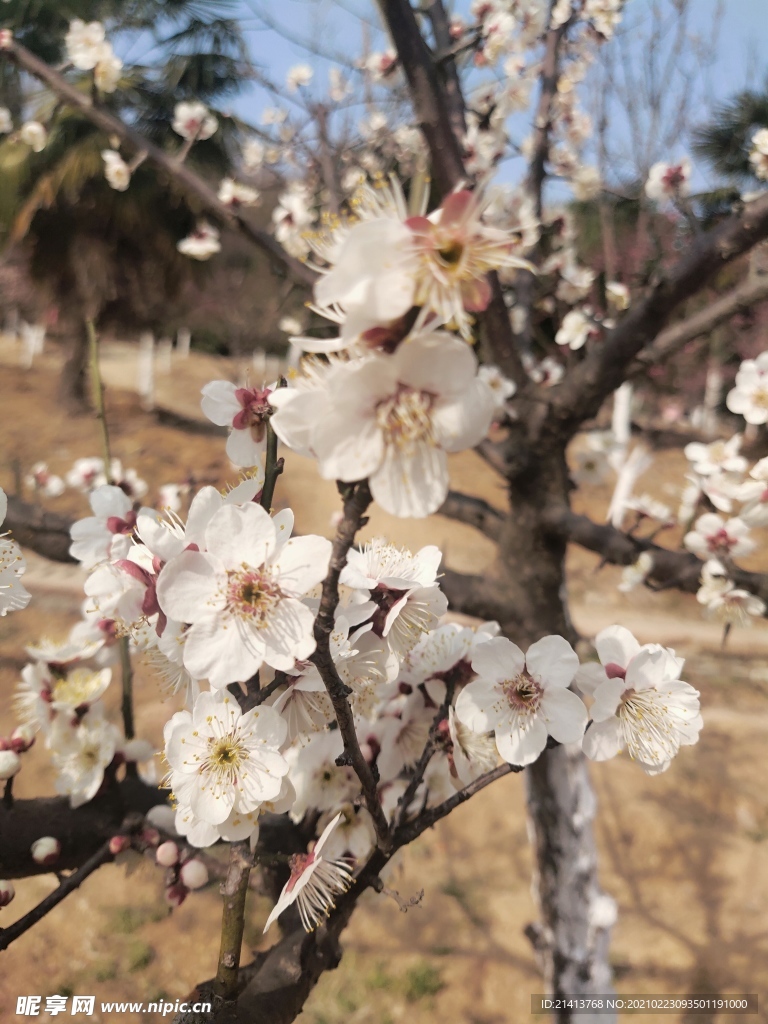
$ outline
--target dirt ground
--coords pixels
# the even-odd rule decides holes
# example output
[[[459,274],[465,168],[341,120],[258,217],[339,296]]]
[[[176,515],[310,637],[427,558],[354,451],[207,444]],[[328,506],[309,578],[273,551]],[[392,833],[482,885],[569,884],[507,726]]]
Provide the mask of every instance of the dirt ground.
[[[768,625],[734,633],[723,652],[717,631],[703,620],[693,597],[617,592],[618,569],[597,570],[597,558],[576,550],[568,559],[573,618],[585,637],[616,621],[631,628],[641,640],[668,643],[688,659],[684,677],[701,690],[705,724],[700,744],[683,751],[667,774],[651,780],[625,759],[594,767],[603,886],[620,905],[611,952],[620,993],[757,993],[768,998],[768,743]],[[530,996],[542,987],[524,925],[535,918],[522,777],[513,775],[484,791],[403,854],[391,885],[406,897],[424,888],[423,905],[405,915],[386,896],[366,895],[345,937],[345,956],[339,969],[324,976],[299,1019],[304,1024],[503,1024],[531,1019]],[[221,899],[212,885],[170,914],[161,902],[161,874],[146,862],[127,874],[123,866],[105,867],[0,957],[0,1020],[13,1020],[18,995],[96,995],[95,1021],[150,1021],[151,1015],[100,1015],[100,1000],[176,1000],[214,970]],[[95,419],[68,416],[56,402],[57,353],[44,355],[30,372],[20,369],[18,348],[0,339],[0,486],[13,491],[15,459],[23,471],[40,458],[61,473],[78,457],[100,453]],[[162,483],[182,480],[191,469],[199,479],[223,484],[230,473],[221,440],[159,425],[154,413],[142,411],[132,390],[136,366],[127,346],[105,346],[104,366],[114,453],[149,481],[151,500]],[[13,686],[24,661],[23,645],[44,635],[61,636],[77,616],[82,573],[29,555],[28,584],[35,598],[27,610],[0,620],[0,733],[10,730]],[[493,556],[491,544],[471,530],[436,517],[425,522],[395,520],[375,509],[366,535],[381,533],[413,548],[437,542],[453,568],[481,572]],[[330,534],[330,516],[339,505],[333,486],[319,480],[310,461],[288,456],[276,503],[294,508],[298,530]],[[157,404],[197,417],[199,387],[212,377],[236,377],[240,370],[228,361],[194,355],[157,379]],[[168,709],[153,678],[139,667],[137,683],[138,731],[158,744]],[[500,504],[504,495],[494,474],[471,453],[453,459],[453,484]],[[662,453],[643,485],[673,505],[683,463],[680,452]],[[13,922],[55,886],[54,876],[18,881],[16,901],[0,913],[0,925]],[[18,796],[48,794],[53,785],[44,750],[36,749],[17,781]],[[758,1015],[643,1015],[640,1020],[676,1024],[768,1019],[765,1008]],[[253,895],[245,935],[250,950],[275,940],[260,935],[269,907],[263,898]],[[78,515],[87,514],[81,496],[68,492],[48,505]],[[588,510],[604,516],[610,485],[592,490]]]

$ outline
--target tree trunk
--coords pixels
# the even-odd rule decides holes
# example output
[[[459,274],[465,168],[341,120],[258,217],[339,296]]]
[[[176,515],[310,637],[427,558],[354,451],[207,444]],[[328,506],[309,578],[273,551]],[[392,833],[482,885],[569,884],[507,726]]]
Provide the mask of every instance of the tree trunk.
[[[608,956],[610,929],[615,916],[615,903],[600,890],[597,873],[597,857],[592,825],[597,803],[591,786],[586,760],[579,749],[560,747],[547,750],[525,771],[530,829],[536,860],[533,888],[542,920],[527,929],[541,963],[547,991],[558,998],[612,992],[611,970]],[[564,455],[559,447],[510,484],[510,518],[506,521],[499,549],[499,562],[493,574],[495,585],[505,590],[511,619],[501,624],[504,632],[523,647],[548,634],[560,634],[572,641],[576,638],[567,607],[564,567],[566,544],[544,531],[544,509],[567,503],[569,484]],[[586,1024],[592,1016],[561,1010],[554,1015],[560,1024],[574,1020]],[[611,1015],[595,1017],[596,1024],[611,1024]]]
[[[90,411],[91,407],[88,385],[88,364],[89,354],[87,333],[83,324],[76,328],[70,348],[69,354],[62,370],[59,383],[59,398],[68,410],[75,413],[81,413]]]

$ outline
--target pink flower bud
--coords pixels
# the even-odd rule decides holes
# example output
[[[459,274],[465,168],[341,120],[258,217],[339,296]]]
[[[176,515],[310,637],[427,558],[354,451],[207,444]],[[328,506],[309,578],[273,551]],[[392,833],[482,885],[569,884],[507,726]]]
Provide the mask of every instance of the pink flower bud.
[[[180,906],[183,902],[188,894],[188,890],[182,883],[175,883],[166,889],[165,894],[165,902],[172,907]]]
[[[54,864],[59,858],[61,851],[61,843],[55,837],[49,836],[45,836],[40,838],[33,843],[31,847],[32,858],[37,864],[47,866]]]
[[[120,835],[116,835],[110,838],[109,845],[110,852],[114,857],[123,852],[130,847],[131,842],[128,836]]]
[[[0,880],[0,908],[8,905],[12,901],[15,896],[15,889],[12,882],[7,880]]]
[[[18,754],[11,750],[0,751],[0,781],[8,780],[16,775],[21,767],[21,762]]]
[[[141,836],[142,840],[149,845],[153,846],[157,846],[160,840],[160,834],[157,829],[151,827],[147,827],[142,830]]]
[[[34,729],[29,725],[21,725],[16,728],[11,735],[10,748],[17,754],[23,753],[30,749],[34,743],[36,738]]]
[[[185,863],[181,868],[180,873],[180,880],[187,889],[192,890],[198,889],[208,884],[209,876],[207,868],[203,862],[197,858],[193,858]]]
[[[156,848],[156,862],[163,867],[171,867],[178,863],[179,857],[179,851],[175,842],[171,841],[166,841]]]

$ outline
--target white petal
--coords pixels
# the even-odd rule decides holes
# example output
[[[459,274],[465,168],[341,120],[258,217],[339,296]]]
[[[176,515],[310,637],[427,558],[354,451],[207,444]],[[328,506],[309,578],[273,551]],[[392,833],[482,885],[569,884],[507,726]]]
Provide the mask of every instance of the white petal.
[[[640,644],[627,628],[617,625],[612,625],[603,630],[595,637],[595,647],[601,662],[605,666],[609,664],[614,664],[622,668],[626,669],[630,661],[640,651]]]
[[[218,688],[250,678],[261,666],[264,660],[263,646],[254,630],[249,630],[238,620],[233,618],[223,624],[219,618],[210,617],[196,622],[188,631],[183,650],[184,667],[197,679],[208,679],[212,687]]]
[[[511,733],[497,731],[495,736],[497,748],[501,757],[510,764],[517,765],[527,765],[533,763],[545,748],[547,739],[547,730],[544,722],[536,717],[525,731],[518,729]]]
[[[231,426],[234,418],[242,408],[235,395],[236,386],[228,381],[219,380],[208,383],[202,390],[201,408],[206,417],[216,424],[222,426]]]
[[[471,663],[473,670],[484,679],[490,680],[495,682],[514,678],[520,674],[525,667],[526,659],[521,649],[505,637],[494,637],[484,643],[474,652]]]
[[[301,597],[324,579],[327,574],[332,546],[330,540],[312,534],[311,536],[291,538],[282,549],[277,559],[271,563],[279,574],[279,586],[283,592],[293,597]]]
[[[221,568],[211,556],[201,552],[185,551],[164,566],[157,579],[157,595],[160,606],[167,616],[183,623],[189,623],[209,615],[224,604],[224,597],[221,591]]]
[[[531,645],[526,654],[526,665],[531,675],[545,687],[567,687],[572,681],[579,667],[578,657],[566,639],[556,634],[545,637]]]
[[[615,757],[622,749],[620,730],[620,724],[617,718],[613,717],[602,722],[594,722],[586,732],[582,741],[582,750],[587,757],[594,761],[604,761]]]
[[[579,742],[583,736],[587,721],[587,711],[585,706],[578,696],[569,690],[565,689],[548,689],[543,695],[539,711],[540,715],[545,722],[549,733],[558,742],[566,744]]]
[[[228,569],[245,565],[256,567],[263,565],[274,549],[276,538],[275,527],[269,514],[259,505],[250,502],[244,506],[224,505],[215,515],[205,530],[206,549],[221,560]]]
[[[457,718],[468,728],[477,733],[486,733],[509,720],[509,706],[500,688],[485,679],[477,679],[464,687],[458,696],[455,707]]]
[[[234,465],[243,468],[260,465],[262,453],[266,450],[266,434],[263,441],[258,442],[253,438],[250,427],[245,429],[232,429],[228,437],[226,445],[226,454]]]
[[[381,466],[370,478],[371,491],[375,501],[386,511],[398,517],[424,518],[437,510],[444,501],[447,494],[449,481],[446,454],[427,441],[417,442],[413,452],[406,453],[394,446],[388,446]]]

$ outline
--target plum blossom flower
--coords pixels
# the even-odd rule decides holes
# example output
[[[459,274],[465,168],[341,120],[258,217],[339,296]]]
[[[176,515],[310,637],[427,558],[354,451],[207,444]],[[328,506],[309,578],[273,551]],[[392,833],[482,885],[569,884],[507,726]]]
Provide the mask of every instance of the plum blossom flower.
[[[741,519],[737,517],[726,520],[716,513],[705,513],[696,520],[693,530],[684,536],[684,547],[703,558],[732,557],[749,554],[755,547],[755,543],[749,536],[749,526]]]
[[[177,248],[179,252],[192,258],[202,261],[206,260],[221,250],[219,231],[207,222],[199,220],[193,232],[177,243]]]
[[[65,38],[65,46],[68,59],[77,69],[86,71],[94,69],[101,57],[105,43],[105,29],[102,23],[95,21],[86,24],[82,19],[73,19]]]
[[[752,148],[749,155],[749,159],[756,177],[762,180],[768,180],[768,128],[761,128],[752,137]]]
[[[651,167],[645,186],[646,195],[653,200],[660,201],[688,196],[690,189],[691,166],[688,158],[684,158],[677,164],[658,162]]]
[[[90,501],[94,516],[76,521],[70,528],[71,537],[70,554],[80,562],[84,568],[89,569],[108,559],[113,560],[126,557],[131,545],[130,539],[136,524],[136,515],[133,510],[133,502],[120,488],[112,485],[104,485],[91,492]]]
[[[436,546],[423,547],[416,555],[387,543],[383,538],[375,538],[358,550],[351,549],[339,580],[342,584],[367,593],[368,601],[346,611],[359,622],[371,620],[374,633],[385,640],[390,649],[400,659],[437,626],[439,618],[447,610],[448,600],[438,587],[437,578],[442,554]]]
[[[25,485],[47,497],[58,497],[65,491],[65,484],[61,477],[50,472],[47,463],[41,461],[33,464],[29,473],[25,478]]]
[[[495,398],[495,410],[496,414],[503,412],[507,399],[512,397],[516,393],[517,387],[515,382],[506,377],[497,366],[487,364],[480,366],[477,376],[487,384]]]
[[[94,84],[101,93],[111,93],[115,91],[119,82],[124,62],[114,54],[111,44],[105,43],[98,61],[94,69]]]
[[[760,598],[741,588],[737,588],[734,582],[729,578],[723,565],[715,559],[705,562],[701,575],[701,585],[697,593],[697,601],[704,606],[706,615],[717,619],[728,625],[750,626],[753,618],[763,616],[766,611],[766,605]]]
[[[195,818],[215,829],[227,823],[237,829],[236,816],[254,815],[263,803],[277,798],[290,767],[279,751],[285,739],[286,725],[274,709],[261,705],[244,714],[235,699],[226,691],[200,692],[191,711],[178,711],[167,723],[164,731],[165,753],[170,769],[167,781],[179,806],[177,821],[189,810]]]
[[[286,85],[289,92],[296,92],[299,88],[307,86],[311,81],[313,77],[313,70],[308,64],[299,64],[291,67],[286,76]]]
[[[234,465],[241,467],[251,467],[259,464],[266,445],[266,424],[272,411],[269,400],[272,388],[239,388],[229,381],[217,380],[206,384],[202,390],[202,411],[213,423],[231,428],[226,445],[227,455]]]
[[[454,707],[449,707],[448,729],[452,746],[450,755],[451,771],[455,788],[460,789],[495,768],[498,760],[498,752],[494,737],[491,733],[484,734],[474,731],[465,725],[458,719]]]
[[[260,195],[259,191],[255,189],[237,182],[233,179],[229,177],[222,179],[219,188],[218,197],[220,201],[226,205],[237,207],[248,207],[256,205],[260,199]]]
[[[4,617],[9,611],[24,610],[32,597],[22,584],[21,579],[26,570],[26,564],[19,546],[6,535],[0,534],[0,617]],[[4,521],[7,513],[7,497],[4,491],[0,487],[0,527]]]
[[[183,663],[194,678],[207,678],[214,688],[250,678],[265,662],[278,670],[290,670],[296,662],[307,659],[315,649],[312,612],[299,600],[325,577],[331,550],[330,541],[313,535],[289,540],[280,536],[275,522],[262,507],[250,503],[243,507],[225,505],[211,518],[204,531],[204,551],[184,550],[163,567],[157,582],[157,596],[161,609],[171,618],[190,625],[184,645]]]
[[[174,119],[172,125],[173,130],[185,140],[203,141],[211,137],[216,131],[218,127],[218,119],[212,115],[204,104],[198,101],[176,103],[174,110]]]
[[[93,799],[101,787],[106,769],[112,761],[117,750],[119,737],[116,727],[105,720],[94,708],[75,727],[67,730],[66,736],[67,740],[61,747],[53,749],[53,764],[57,774],[55,785],[58,793],[69,796],[71,808],[76,808]]]
[[[590,338],[599,337],[601,330],[601,326],[594,318],[591,308],[585,307],[581,309],[575,309],[568,312],[564,317],[561,325],[556,334],[555,339],[557,344],[570,347],[573,351],[581,349]]]
[[[509,764],[526,765],[534,762],[545,748],[548,734],[560,743],[578,743],[583,736],[587,720],[586,708],[578,696],[567,689],[579,667],[578,657],[568,642],[561,636],[547,636],[533,644],[526,653],[506,638],[496,637],[479,646],[472,659],[472,667],[479,677],[462,689],[456,702],[456,718],[473,731],[483,733],[494,731],[498,752]]]
[[[112,188],[118,191],[126,191],[130,185],[131,177],[131,173],[130,169],[119,153],[112,149],[102,151],[102,156],[105,166],[105,176],[108,183]]]
[[[735,386],[726,396],[726,405],[730,411],[743,416],[747,423],[759,426],[768,422],[768,352],[763,352],[754,359],[745,360],[741,363],[735,379]]]
[[[645,551],[640,553],[636,561],[623,569],[620,583],[618,585],[618,590],[623,593],[627,593],[632,590],[637,586],[645,582],[653,568],[653,557],[649,552]]]
[[[39,121],[31,120],[22,125],[19,134],[20,140],[25,144],[31,147],[34,152],[39,153],[45,148],[47,141],[47,133],[45,128]]]
[[[475,446],[487,434],[494,412],[494,398],[486,383],[476,376],[477,362],[470,348],[448,334],[440,332],[403,343],[392,356],[373,356],[333,367],[318,389],[281,388],[269,398],[276,410],[271,422],[279,438],[290,447],[314,453],[323,478],[355,481],[368,478],[374,499],[386,511],[399,517],[424,517],[439,509],[448,491],[447,454]]]
[[[763,458],[756,463],[749,473],[750,479],[741,484],[737,487],[735,496],[744,503],[739,517],[751,527],[759,527],[768,525],[768,458]]]
[[[584,666],[577,677],[577,684],[582,691],[591,694],[594,700],[591,709],[593,723],[584,736],[581,747],[590,759],[600,761],[610,759],[625,748],[649,775],[665,771],[681,745],[696,744],[703,723],[699,710],[699,692],[679,678],[684,663],[672,650],[656,644],[641,645],[628,630],[620,626],[611,626],[599,633],[594,642],[602,665]]]
[[[288,748],[285,754],[290,766],[290,780],[295,790],[295,798],[290,810],[291,819],[299,822],[309,807],[321,811],[334,809],[345,803],[354,801],[360,795],[360,783],[351,767],[336,765],[336,759],[342,754],[344,746],[340,731],[313,732],[305,744]]]
[[[701,476],[711,476],[722,472],[735,473],[743,473],[747,466],[747,460],[739,454],[742,438],[742,434],[736,434],[727,441],[720,440],[707,444],[692,442],[685,446],[684,453],[695,472]]]
[[[288,906],[297,903],[302,924],[306,932],[312,932],[335,906],[335,898],[347,891],[352,883],[352,870],[345,860],[334,860],[323,858],[322,852],[331,834],[338,824],[343,813],[339,812],[326,827],[311,852],[304,854],[293,854],[290,861],[291,874],[265,924],[264,933]]]

